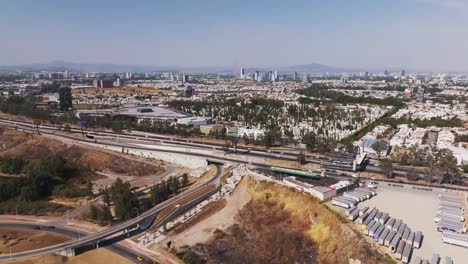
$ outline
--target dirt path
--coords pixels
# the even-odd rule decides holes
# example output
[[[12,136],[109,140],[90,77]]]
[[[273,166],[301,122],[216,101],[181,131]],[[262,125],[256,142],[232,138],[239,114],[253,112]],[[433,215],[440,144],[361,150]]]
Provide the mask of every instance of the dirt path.
[[[251,197],[247,189],[247,182],[245,178],[239,184],[233,194],[227,198],[227,205],[217,213],[202,221],[196,224],[192,227],[171,239],[177,247],[185,245],[193,246],[197,243],[202,243],[208,240],[216,229],[225,229],[235,223],[234,217],[241,208],[250,201]]]

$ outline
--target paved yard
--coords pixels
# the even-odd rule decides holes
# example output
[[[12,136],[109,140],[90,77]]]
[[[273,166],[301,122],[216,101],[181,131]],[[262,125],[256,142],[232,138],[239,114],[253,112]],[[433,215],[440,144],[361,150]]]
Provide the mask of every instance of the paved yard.
[[[424,236],[421,248],[413,251],[412,260],[417,256],[430,260],[434,253],[438,253],[442,259],[441,264],[446,256],[451,256],[455,264],[467,263],[468,253],[468,249],[461,247],[443,243],[441,237],[441,233],[436,231],[436,224],[433,220],[439,205],[438,195],[443,189],[433,189],[434,191],[423,191],[411,189],[411,186],[399,187],[392,187],[387,185],[387,183],[380,183],[377,191],[378,195],[359,204],[358,208],[369,206],[370,208],[375,207],[381,211],[389,213],[391,217],[402,219],[413,231],[422,231]]]

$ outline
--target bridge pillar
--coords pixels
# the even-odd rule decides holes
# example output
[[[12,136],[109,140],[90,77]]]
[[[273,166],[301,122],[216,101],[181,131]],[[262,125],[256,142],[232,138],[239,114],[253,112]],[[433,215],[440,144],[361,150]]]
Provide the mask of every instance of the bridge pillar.
[[[99,247],[100,240],[97,240],[96,243],[96,249],[100,248]]]
[[[55,252],[54,254],[62,256],[70,257],[71,256],[75,256],[75,249],[73,248],[65,248],[65,249]]]

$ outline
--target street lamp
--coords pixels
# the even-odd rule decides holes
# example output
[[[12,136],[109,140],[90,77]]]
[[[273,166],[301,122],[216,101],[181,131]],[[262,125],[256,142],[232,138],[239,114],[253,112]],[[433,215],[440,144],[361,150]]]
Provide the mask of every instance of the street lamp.
[[[18,219],[18,208],[19,204],[17,202],[16,206],[16,210],[15,208],[16,214],[16,219]]]

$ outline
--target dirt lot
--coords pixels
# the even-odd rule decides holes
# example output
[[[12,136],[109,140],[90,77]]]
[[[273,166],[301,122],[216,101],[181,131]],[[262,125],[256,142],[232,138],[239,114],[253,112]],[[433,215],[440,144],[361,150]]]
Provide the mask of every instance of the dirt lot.
[[[179,247],[185,245],[193,246],[197,243],[204,243],[209,239],[216,229],[225,229],[235,223],[234,217],[238,212],[241,209],[250,201],[251,197],[247,189],[247,180],[243,180],[237,187],[234,193],[230,196],[226,198],[227,202],[226,206],[218,212],[194,225],[194,226],[176,236],[175,238],[170,238],[174,241],[174,245]]]
[[[97,263],[120,264],[129,264],[133,262],[102,248],[90,251],[89,251],[74,257],[66,257],[49,254],[45,255],[22,260],[7,262],[5,263],[12,264],[74,264],[80,264]]]
[[[60,155],[71,164],[81,168],[106,172],[118,173],[124,175],[143,176],[156,174],[163,169],[157,165],[152,165],[124,157],[118,154],[112,154],[110,153],[72,144],[66,144],[60,141],[28,133],[21,132],[9,129],[0,129],[0,155],[4,157],[12,157],[19,156],[25,159],[34,159],[50,157],[55,154]]]
[[[11,246],[11,252],[13,253],[36,249],[53,245],[64,242],[69,240],[69,238],[55,233],[36,230],[15,229],[7,228],[0,228],[0,252],[7,255],[10,251],[10,244]]]

